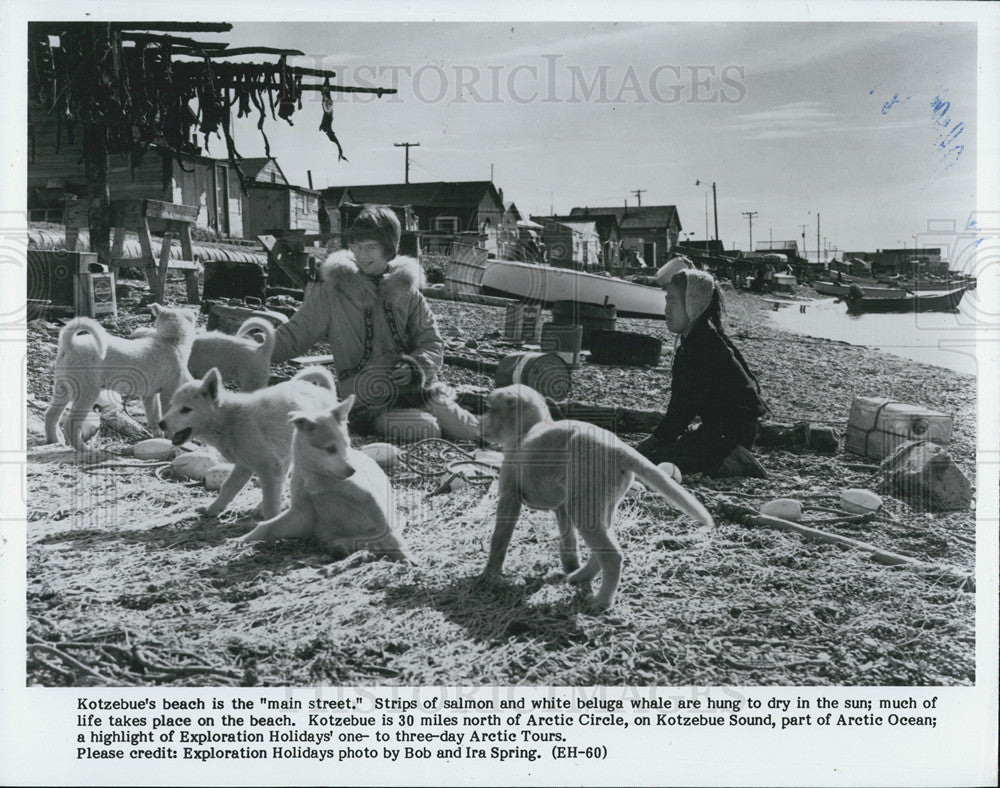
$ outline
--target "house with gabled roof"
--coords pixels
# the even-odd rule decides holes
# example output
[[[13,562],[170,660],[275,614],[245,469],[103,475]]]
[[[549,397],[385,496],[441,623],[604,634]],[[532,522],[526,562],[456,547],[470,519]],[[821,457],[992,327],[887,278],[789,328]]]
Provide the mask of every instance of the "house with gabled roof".
[[[423,233],[436,233],[449,234],[475,232],[486,236],[487,250],[496,251],[498,231],[502,224],[505,211],[502,194],[491,181],[440,182],[357,185],[328,187],[322,191],[326,210],[331,216],[331,226],[338,222],[343,228],[347,226],[349,220],[343,214],[343,208],[348,205],[373,204],[410,207],[418,225],[414,229]],[[334,221],[333,212],[337,212],[339,222]]]
[[[595,220],[598,224],[598,232],[601,233],[602,221],[606,224],[609,217],[615,217],[623,251],[633,252],[644,260],[646,264],[657,267],[664,264],[672,255],[682,228],[675,205],[639,206],[629,207],[627,203],[620,207],[574,207],[570,213],[570,217],[577,220]]]

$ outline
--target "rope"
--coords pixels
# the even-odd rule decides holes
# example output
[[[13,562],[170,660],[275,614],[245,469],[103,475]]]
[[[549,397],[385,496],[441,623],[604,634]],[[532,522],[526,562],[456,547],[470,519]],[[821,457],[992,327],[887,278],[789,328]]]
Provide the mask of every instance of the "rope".
[[[418,442],[404,452],[400,459],[400,465],[419,478],[433,478],[440,479],[440,484],[426,496],[431,497],[449,491],[454,480],[459,477],[471,484],[486,486],[497,478],[499,471],[495,465],[477,460],[474,454],[452,442],[439,438],[430,438]]]

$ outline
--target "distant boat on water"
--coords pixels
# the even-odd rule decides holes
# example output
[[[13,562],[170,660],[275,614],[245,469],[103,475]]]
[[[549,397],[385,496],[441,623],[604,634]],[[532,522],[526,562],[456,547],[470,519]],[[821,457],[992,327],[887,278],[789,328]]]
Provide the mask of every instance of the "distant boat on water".
[[[848,296],[852,285],[859,287],[866,297],[889,299],[905,298],[908,294],[905,288],[897,286],[876,285],[862,284],[855,282],[844,284],[825,281],[818,281],[813,284],[814,290],[819,294],[844,298]]]
[[[486,295],[498,295],[536,302],[549,306],[555,301],[566,300],[595,305],[614,304],[618,317],[630,317],[664,319],[665,295],[662,289],[634,283],[621,279],[571,269],[509,261],[495,261],[486,268],[482,278],[482,292]]]
[[[854,290],[845,297],[849,311],[855,314],[870,313],[949,312],[957,309],[966,291],[965,286],[942,292],[904,293],[902,297],[870,297],[862,293],[862,289],[856,285],[851,285]]]

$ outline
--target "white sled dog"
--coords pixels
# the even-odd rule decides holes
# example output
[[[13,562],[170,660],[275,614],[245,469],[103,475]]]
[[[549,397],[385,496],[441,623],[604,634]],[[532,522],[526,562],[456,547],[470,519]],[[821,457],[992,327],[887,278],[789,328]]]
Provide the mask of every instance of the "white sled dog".
[[[275,329],[271,322],[265,318],[251,317],[241,324],[235,335],[214,331],[196,334],[188,362],[188,370],[193,377],[202,378],[212,367],[217,368],[225,381],[234,383],[241,391],[253,391],[267,386],[270,374],[270,361],[275,343]],[[155,332],[152,327],[141,327],[132,332],[133,337],[148,336]],[[255,331],[263,334],[263,341],[257,342],[252,335]]]
[[[154,303],[149,307],[155,318],[155,327],[148,335],[132,339],[112,336],[95,320],[83,317],[72,319],[60,332],[54,372],[53,396],[45,416],[46,440],[51,443],[58,442],[58,423],[67,405],[72,404],[66,427],[66,439],[78,451],[84,451],[83,424],[103,388],[117,391],[123,398],[136,397],[142,399],[148,430],[158,436],[161,406],[166,407],[178,386],[190,379],[187,364],[195,334],[195,314],[189,310],[165,307]]]
[[[614,514],[635,477],[668,499],[671,505],[705,525],[713,524],[712,517],[698,500],[614,434],[599,427],[575,420],[554,421],[542,396],[525,385],[511,385],[491,392],[482,422],[483,437],[503,444],[504,459],[499,478],[499,496],[490,554],[479,583],[489,583],[498,579],[522,504],[534,509],[555,510],[560,534],[560,555],[567,582],[584,584],[601,571],[601,586],[592,603],[599,610],[611,606],[620,580],[623,558],[613,530]],[[580,567],[577,548],[577,530],[592,552],[585,566]]]
[[[332,553],[348,553],[364,548],[395,560],[412,562],[407,546],[395,531],[396,509],[390,482],[382,470],[371,457],[351,447],[346,419],[355,399],[353,394],[336,406],[292,412],[289,419],[295,425],[290,508],[273,519],[261,523],[243,538],[243,542],[289,538],[316,538]]]
[[[225,390],[220,372],[213,367],[203,377],[179,388],[172,399],[170,409],[161,422],[161,427],[177,446],[192,437],[199,437],[216,448],[235,467],[220,489],[216,500],[202,511],[205,516],[214,517],[224,511],[253,475],[257,476],[264,498],[252,516],[262,519],[274,517],[280,509],[282,491],[290,460],[293,428],[289,421],[289,413],[303,408],[333,406],[337,403],[335,378],[326,368],[315,366],[299,371],[291,380],[251,392],[233,392]]]

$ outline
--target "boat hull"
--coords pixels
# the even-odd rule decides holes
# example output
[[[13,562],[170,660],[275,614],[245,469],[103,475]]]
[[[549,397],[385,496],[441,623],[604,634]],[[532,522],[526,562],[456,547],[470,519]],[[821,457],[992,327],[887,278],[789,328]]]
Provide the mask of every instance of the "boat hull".
[[[483,294],[511,297],[551,306],[554,301],[569,300],[596,305],[613,304],[619,317],[645,318],[663,320],[665,308],[664,293],[661,289],[574,270],[506,261],[498,261],[487,267],[482,280]]]
[[[901,299],[897,298],[889,299],[864,297],[860,298],[847,297],[848,310],[854,313],[900,313],[936,311],[941,312],[953,311],[957,309],[966,291],[964,287],[945,292],[925,292],[909,295]]]

